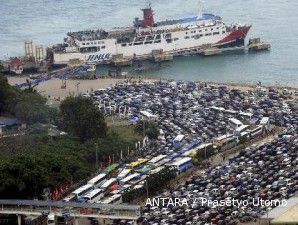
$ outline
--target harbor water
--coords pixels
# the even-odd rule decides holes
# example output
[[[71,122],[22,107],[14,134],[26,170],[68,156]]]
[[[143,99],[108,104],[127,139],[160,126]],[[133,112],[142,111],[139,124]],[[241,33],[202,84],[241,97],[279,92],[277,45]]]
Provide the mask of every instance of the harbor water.
[[[172,62],[164,63],[160,68],[156,67],[142,73],[151,77],[163,77],[181,80],[201,80],[221,82],[249,83],[253,84],[259,81],[266,84],[298,87],[298,47],[297,43],[298,29],[296,25],[298,18],[298,1],[284,0],[276,0],[272,1],[264,0],[239,1],[233,0],[208,0],[203,3],[203,11],[220,15],[226,23],[239,22],[253,25],[248,37],[260,37],[271,44],[272,48],[270,52],[263,52],[246,54],[242,53],[205,57],[194,56],[188,57],[178,57]],[[115,26],[123,26],[130,25],[135,17],[142,17],[140,9],[146,5],[149,1],[141,0],[132,0],[128,1],[118,0],[90,0],[86,1],[80,0],[29,0],[25,1],[15,0],[1,1],[0,11],[1,15],[0,24],[0,58],[4,59],[10,56],[19,55],[24,55],[24,41],[30,39],[35,43],[46,46],[62,42],[67,32],[88,29],[109,28]],[[196,15],[199,11],[198,0],[151,0],[156,20],[172,19]]]

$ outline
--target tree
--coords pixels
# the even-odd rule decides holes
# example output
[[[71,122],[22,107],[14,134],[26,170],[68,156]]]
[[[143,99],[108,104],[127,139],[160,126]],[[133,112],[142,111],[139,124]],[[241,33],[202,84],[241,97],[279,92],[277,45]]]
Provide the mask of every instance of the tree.
[[[32,86],[24,91],[10,85],[9,84],[7,79],[4,75],[0,73],[0,115],[5,114],[15,116],[22,121],[30,124],[38,122],[44,123],[48,122],[53,118],[53,114],[56,113],[54,109],[46,105],[46,99],[38,93],[34,91]]]
[[[176,177],[176,173],[174,169],[169,167],[165,167],[165,168],[158,172],[158,173],[150,175],[147,179],[146,181],[148,186],[148,190],[149,194],[151,194],[158,193],[161,189],[165,187],[165,186],[168,182]],[[125,191],[122,197],[123,202],[131,202],[135,199],[141,197],[143,197],[147,191],[145,186],[141,187],[143,188],[138,189],[134,189],[130,188]]]
[[[105,121],[104,116],[99,110],[93,103],[91,99],[80,96],[78,97],[68,97],[61,103],[60,108],[60,119],[59,124],[62,129],[75,136],[80,138],[83,142],[89,139],[96,139],[101,138],[106,136],[107,132],[107,126]]]
[[[32,124],[38,122],[44,123],[48,122],[51,117],[51,114],[50,116],[52,110],[46,104],[46,99],[39,94],[38,93],[30,92],[23,92],[15,106],[14,111],[15,116],[21,120],[30,124]]]
[[[20,94],[17,90],[10,86],[6,77],[0,72],[0,114],[2,114],[9,113],[7,114],[13,113],[13,109],[16,102],[20,95]]]
[[[139,122],[136,127],[136,132],[143,134],[145,130],[145,135],[149,137],[151,139],[157,139],[159,135],[159,131],[158,127],[156,123],[152,121],[147,121],[143,120]]]

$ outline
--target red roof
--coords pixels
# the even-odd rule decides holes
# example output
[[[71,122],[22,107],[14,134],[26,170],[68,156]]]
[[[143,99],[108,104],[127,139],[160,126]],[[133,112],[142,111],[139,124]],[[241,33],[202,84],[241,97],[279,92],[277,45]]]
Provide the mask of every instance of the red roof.
[[[10,66],[17,67],[18,66],[22,66],[23,64],[23,63],[19,58],[15,57],[16,58],[12,58],[10,61]]]

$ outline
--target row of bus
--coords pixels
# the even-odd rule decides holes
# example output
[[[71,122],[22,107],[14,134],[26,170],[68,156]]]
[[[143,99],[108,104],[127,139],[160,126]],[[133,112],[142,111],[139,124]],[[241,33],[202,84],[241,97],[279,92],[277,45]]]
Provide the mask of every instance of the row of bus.
[[[117,203],[121,202],[121,196],[124,192],[126,190],[130,188],[140,188],[144,186],[146,181],[147,177],[160,171],[166,166],[170,166],[175,168],[179,172],[183,172],[189,168],[193,166],[191,157],[187,157],[182,155],[183,151],[181,154],[178,154],[173,157],[173,155],[159,155],[155,157],[149,158],[140,158],[135,161],[128,164],[122,167],[114,166],[97,175],[91,179],[84,185],[75,190],[68,196],[63,201],[73,201],[95,203],[102,203],[106,204]],[[115,172],[117,169],[117,175],[112,177],[111,172]]]

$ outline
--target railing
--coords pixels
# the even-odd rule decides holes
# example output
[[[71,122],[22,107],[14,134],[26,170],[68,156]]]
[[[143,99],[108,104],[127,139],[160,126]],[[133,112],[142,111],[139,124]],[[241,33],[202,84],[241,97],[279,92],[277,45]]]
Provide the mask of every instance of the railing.
[[[70,202],[54,201],[25,200],[0,200],[0,214],[11,214],[34,215],[47,215],[51,213],[60,216],[67,214],[72,217],[88,217],[99,218],[116,219],[120,219],[137,220],[141,215],[140,206],[136,205],[112,204],[101,204],[79,203]]]

